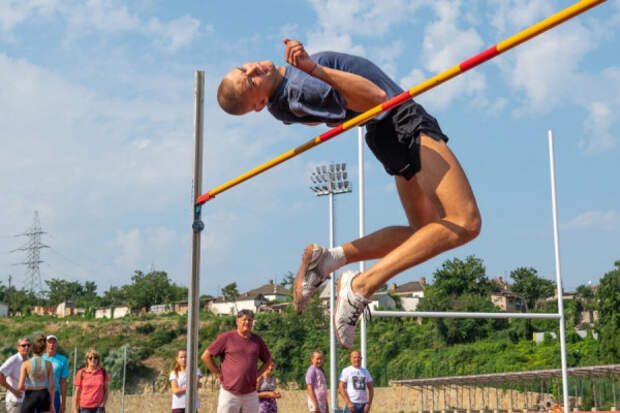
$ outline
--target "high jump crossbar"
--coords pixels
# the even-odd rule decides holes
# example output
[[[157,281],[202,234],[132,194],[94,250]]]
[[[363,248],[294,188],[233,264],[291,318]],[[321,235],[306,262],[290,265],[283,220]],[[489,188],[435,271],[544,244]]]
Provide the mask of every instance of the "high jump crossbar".
[[[263,172],[300,154],[346,131],[367,121],[386,111],[399,105],[457,76],[550,29],[602,3],[607,0],[582,0],[503,41],[443,72],[396,96],[341,124],[295,148],[278,156],[267,162],[203,194],[196,198],[195,205],[199,207],[219,194]]]
[[[371,315],[386,317],[408,317],[431,318],[489,318],[502,319],[506,318],[525,319],[560,319],[562,314],[556,313],[519,313],[497,312],[427,312],[405,311],[377,311],[371,310]]]

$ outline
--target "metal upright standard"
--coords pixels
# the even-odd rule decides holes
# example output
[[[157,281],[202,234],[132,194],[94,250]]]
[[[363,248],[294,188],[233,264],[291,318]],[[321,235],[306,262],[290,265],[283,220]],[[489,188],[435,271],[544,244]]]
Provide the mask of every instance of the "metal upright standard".
[[[347,180],[346,163],[339,163],[337,164],[323,165],[316,167],[316,172],[312,172],[311,176],[311,180],[313,184],[310,188],[317,196],[329,195],[329,244],[330,248],[334,248],[334,195],[351,192],[350,182]],[[335,289],[334,274],[332,272],[328,286],[330,292],[329,299],[330,321],[330,411],[335,412],[337,401],[337,381],[336,377],[337,369],[337,348],[333,322]]]
[[[552,213],[554,237],[554,253],[556,273],[556,292],[558,303],[558,313],[515,313],[497,312],[493,313],[471,312],[427,312],[405,311],[371,311],[372,316],[379,317],[411,317],[434,318],[492,318],[505,319],[510,318],[533,319],[557,319],[559,323],[562,382],[564,412],[568,413],[570,408],[570,401],[568,397],[568,378],[566,356],[565,329],[565,323],[563,303],[563,295],[561,270],[558,227],[557,220],[557,205],[555,171],[555,164],[553,146],[553,136],[551,130],[548,130],[548,137],[550,170]]]
[[[186,368],[187,374],[186,379],[187,385],[186,396],[186,411],[193,411],[198,397],[197,393],[198,339],[199,313],[200,261],[201,232],[205,226],[201,220],[201,205],[193,205],[192,224],[192,251],[191,266],[192,270],[190,275],[188,295],[187,349]],[[204,71],[196,71],[194,86],[194,137],[195,143],[193,200],[196,200],[201,191],[202,179],[203,127],[204,83]]]
[[[561,272],[561,266],[559,242],[558,224],[557,219],[557,202],[555,172],[555,163],[553,141],[553,135],[550,129],[548,135],[550,174],[552,210],[554,238],[554,255],[556,266],[556,279],[557,289],[558,311],[560,317],[559,321],[561,358],[562,380],[564,412],[567,413],[569,412],[568,382],[565,334],[565,319],[563,303],[563,292]]]
[[[359,238],[362,238],[365,234],[365,221],[364,198],[364,190],[365,186],[364,175],[364,148],[362,127],[358,127],[358,175],[359,183],[358,194],[359,216]],[[363,316],[360,321],[360,342],[362,361],[362,367],[367,368],[367,341],[366,320]],[[365,271],[365,261],[359,261],[359,272],[361,273]]]

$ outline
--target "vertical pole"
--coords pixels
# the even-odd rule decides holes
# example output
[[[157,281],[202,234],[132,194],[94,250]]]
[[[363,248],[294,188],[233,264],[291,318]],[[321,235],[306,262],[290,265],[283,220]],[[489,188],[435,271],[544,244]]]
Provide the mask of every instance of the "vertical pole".
[[[76,376],[77,362],[77,346],[74,346],[73,368],[73,374],[71,379],[73,384]],[[71,392],[73,398],[75,395],[75,391],[74,386],[71,386]]]
[[[127,344],[125,344],[123,354],[123,375],[122,384],[121,405],[121,413],[124,413],[124,400],[125,394],[126,374],[126,370],[127,350]]]
[[[337,354],[336,341],[334,329],[334,308],[335,286],[335,280],[334,282],[335,273],[332,273],[329,280],[330,296],[329,306],[330,312],[330,409],[332,413],[336,411],[337,403],[337,383],[336,379],[337,367]],[[329,208],[329,242],[330,248],[334,248],[334,194],[331,180],[330,179]]]
[[[186,411],[194,413],[197,399],[197,376],[199,307],[200,265],[201,232],[205,226],[201,220],[201,206],[195,206],[195,201],[200,195],[202,191],[202,171],[203,137],[204,71],[196,71],[194,81],[194,139],[195,143],[194,160],[194,173],[192,207],[192,247],[191,270],[188,294],[187,350],[186,367],[187,374],[186,379],[187,386],[186,395]]]
[[[613,404],[611,410],[612,411],[616,411],[618,405],[617,402],[616,397],[616,393],[615,374],[614,376],[612,372],[611,379],[612,390]]]
[[[563,294],[560,257],[559,238],[557,214],[557,198],[556,191],[555,168],[553,138],[552,130],[548,130],[548,136],[549,152],[552,201],[553,227],[554,235],[554,251],[556,267],[556,278],[558,302],[558,309],[560,316],[559,322],[560,336],[562,380],[563,401],[564,413],[569,413],[570,403],[568,396],[568,379],[565,334],[565,317],[563,303]]]
[[[359,238],[363,237],[365,234],[365,222],[364,199],[364,157],[363,150],[364,152],[363,139],[363,128],[358,126],[358,172],[359,186],[358,193],[359,215]],[[367,368],[367,327],[365,318],[362,316],[360,329],[361,343],[362,367]],[[365,271],[365,261],[359,261],[359,269],[360,273]]]

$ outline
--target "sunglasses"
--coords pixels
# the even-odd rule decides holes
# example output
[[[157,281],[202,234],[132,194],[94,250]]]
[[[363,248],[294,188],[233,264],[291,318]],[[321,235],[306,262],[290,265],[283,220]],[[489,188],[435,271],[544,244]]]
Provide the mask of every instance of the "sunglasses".
[[[99,357],[97,356],[89,356],[88,359],[91,360],[99,360]]]
[[[29,343],[25,343],[23,344],[19,344],[20,347],[31,347],[31,344]]]

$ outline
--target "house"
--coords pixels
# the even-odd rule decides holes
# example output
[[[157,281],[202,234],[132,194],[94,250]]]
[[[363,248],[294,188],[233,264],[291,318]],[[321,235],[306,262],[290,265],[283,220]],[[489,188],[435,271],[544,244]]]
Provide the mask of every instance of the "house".
[[[187,313],[189,309],[189,305],[187,301],[182,301],[184,302],[178,302],[173,305],[173,309],[176,313],[180,315],[187,314]]]
[[[591,326],[598,322],[599,317],[598,312],[597,310],[585,310],[580,313],[580,324],[583,324]]]
[[[98,308],[95,312],[95,318],[107,318],[111,319],[116,318],[121,318],[127,315],[132,313],[129,307],[125,305],[120,306],[103,308]]]
[[[0,302],[0,317],[4,317],[8,316],[8,304],[7,304]]]
[[[372,310],[378,310],[379,308],[384,309],[395,309],[396,303],[394,299],[386,292],[380,292],[370,297],[371,302],[369,303],[368,308]]]
[[[562,296],[563,301],[564,300],[572,300],[576,299],[578,293],[574,292],[564,292]],[[548,297],[544,299],[544,302],[547,302],[558,301],[557,290],[558,289],[554,290],[554,296],[552,297]]]
[[[502,310],[502,311],[514,313],[515,312],[525,312],[526,308],[524,303],[521,297],[507,290],[491,294],[491,300],[494,305]]]
[[[235,315],[238,311],[246,309],[257,312],[259,307],[268,303],[269,301],[261,294],[257,294],[251,295],[246,292],[246,293],[239,295],[235,301],[229,301],[222,297],[218,297],[216,300],[212,301],[209,307],[210,311],[217,315]]]
[[[73,302],[69,301],[61,303],[56,307],[55,313],[58,318],[62,318],[70,316],[82,315],[86,313],[86,309],[74,307]]]
[[[173,311],[174,305],[170,304],[154,304],[156,305],[151,305],[148,310],[149,313],[156,314],[160,314],[167,313]]]
[[[224,297],[220,297],[210,302],[208,306],[209,310],[215,314],[236,314],[238,310],[248,309],[254,312],[267,311],[273,311],[277,309],[271,303],[288,299],[289,294],[289,290],[273,282],[273,280],[269,280],[267,284],[261,286],[243,293],[236,297],[236,301],[227,301]]]
[[[426,277],[421,277],[419,281],[414,281],[399,285],[392,283],[389,288],[390,294],[399,296],[404,311],[415,311],[424,295],[424,290],[426,286]]]
[[[55,315],[56,310],[56,306],[32,306],[30,310],[30,314],[43,315],[41,316],[50,315]]]
[[[272,279],[268,283],[257,288],[244,293],[250,296],[261,294],[267,301],[271,302],[287,300],[289,295],[289,290],[280,285],[276,284]]]
[[[371,302],[370,302],[368,307],[372,310],[377,310],[379,306],[383,309],[395,309],[396,303],[394,299],[389,295],[387,291],[381,291],[383,292],[378,292],[371,297],[370,298]],[[325,310],[326,314],[329,310],[329,300],[330,294],[328,286],[330,284],[326,283],[322,288],[319,294],[322,306]]]

